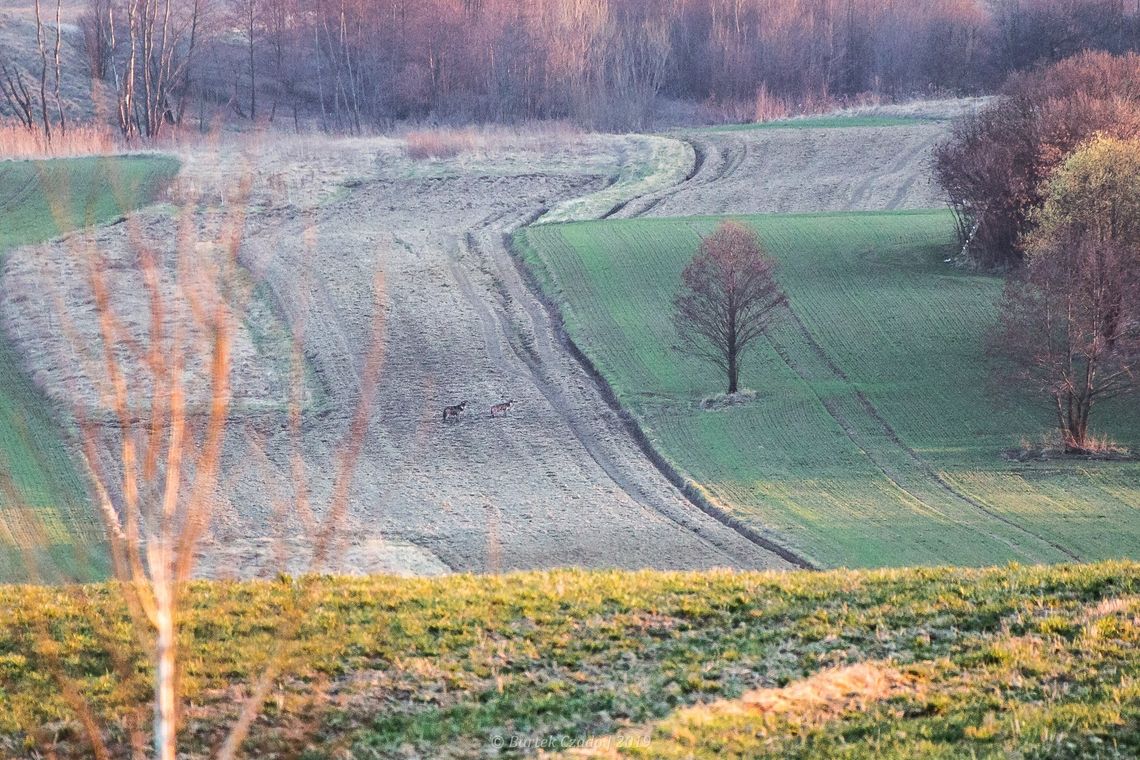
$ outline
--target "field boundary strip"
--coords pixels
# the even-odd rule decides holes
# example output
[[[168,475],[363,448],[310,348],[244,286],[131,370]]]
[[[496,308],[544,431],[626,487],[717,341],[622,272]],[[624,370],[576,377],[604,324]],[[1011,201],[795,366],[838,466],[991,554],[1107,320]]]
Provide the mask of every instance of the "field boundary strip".
[[[561,309],[547,295],[519,249],[516,237],[507,235],[506,246],[522,278],[537,300],[547,311],[556,330],[556,337],[593,380],[607,404],[617,415],[646,457],[695,507],[758,546],[775,554],[800,569],[819,570],[819,565],[810,558],[767,537],[716,505],[692,480],[684,476],[653,444],[635,417],[623,407],[612,387],[593,362],[581,349],[567,331]],[[523,224],[520,229],[532,225],[532,220]]]

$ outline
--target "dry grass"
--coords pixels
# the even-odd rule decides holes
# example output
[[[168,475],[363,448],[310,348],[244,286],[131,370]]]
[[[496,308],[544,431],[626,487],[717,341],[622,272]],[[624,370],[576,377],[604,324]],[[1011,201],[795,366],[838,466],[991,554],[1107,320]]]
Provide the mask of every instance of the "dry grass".
[[[416,129],[408,132],[403,136],[408,157],[414,160],[443,160],[475,154],[488,154],[498,151],[516,148],[521,142],[553,145],[562,144],[582,134],[582,130],[566,122],[558,121],[526,122],[515,126],[494,125],[479,127],[433,127]]]
[[[795,117],[803,117],[818,116],[841,112],[862,112],[878,108],[884,104],[883,96],[870,92],[839,98],[826,93],[811,93],[798,100],[792,100],[775,96],[762,87],[757,94],[755,102],[754,122],[761,123]]]
[[[701,106],[701,121],[716,124],[762,123],[787,119],[797,116],[817,115],[833,111],[842,106],[839,102],[828,96],[811,96],[799,101],[773,93],[766,86],[762,85],[752,100],[732,100],[707,102]]]
[[[698,123],[705,125],[754,124],[820,117],[852,118],[856,117],[939,122],[951,121],[977,111],[990,100],[990,96],[965,98],[953,97],[934,98],[926,97],[910,100],[895,100],[879,94],[869,92],[838,98],[825,94],[816,94],[793,100],[777,95],[762,86],[753,100],[709,101],[701,104],[697,112]]]
[[[54,133],[50,142],[40,130],[30,130],[15,122],[0,122],[0,159],[29,159],[99,155],[117,152],[118,144],[114,134],[108,127],[92,124],[82,124],[71,126],[64,133]]]
[[[780,722],[792,722],[802,729],[832,720],[850,711],[866,711],[870,705],[884,701],[899,694],[916,690],[916,680],[886,662],[872,661],[822,671],[779,688],[764,688],[747,692],[740,699],[719,701],[683,709],[673,714],[666,722],[673,730],[687,737],[697,736],[709,731],[715,732],[726,720],[758,721],[756,735],[778,731]],[[651,755],[652,726],[644,726],[564,753],[564,758],[590,758],[594,760],[618,760],[625,755],[624,748],[639,748]]]
[[[408,133],[405,139],[409,157],[418,160],[451,158],[473,151],[477,142],[477,132],[471,128],[461,129],[441,129],[419,130]]]
[[[787,118],[793,114],[793,108],[788,99],[778,96],[770,92],[767,87],[762,85],[757,93],[754,106],[753,121],[762,122]]]
[[[1052,430],[1044,433],[1036,440],[1023,436],[1016,447],[1003,452],[1003,457],[1009,460],[1019,461],[1060,459],[1069,458],[1087,458],[1096,460],[1119,461],[1131,461],[1137,459],[1138,454],[1107,435],[1088,435],[1082,447],[1075,449],[1067,445],[1058,431]]]
[[[1107,435],[1089,435],[1086,440],[1084,446],[1084,453],[1101,456],[1118,457],[1130,457],[1132,452]]]
[[[876,662],[866,662],[850,666],[827,670],[782,688],[759,689],[745,694],[740,700],[722,703],[706,708],[693,708],[698,713],[703,709],[728,713],[754,713],[798,716],[804,720],[829,718],[852,709],[864,710],[868,703],[882,701],[899,692],[910,687],[911,680],[889,665]]]

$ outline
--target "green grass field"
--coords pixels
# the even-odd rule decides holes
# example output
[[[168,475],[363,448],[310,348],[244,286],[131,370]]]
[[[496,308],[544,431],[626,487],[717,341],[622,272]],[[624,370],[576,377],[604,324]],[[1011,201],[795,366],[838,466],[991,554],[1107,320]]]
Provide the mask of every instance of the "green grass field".
[[[287,655],[245,749],[245,757],[519,757],[524,743],[556,750],[589,737],[629,736],[624,748],[635,757],[922,758],[1125,758],[1140,754],[1140,565],[1108,563],[1083,566],[764,573],[558,572],[409,580],[390,578],[310,578],[295,582],[195,584],[189,592],[180,645],[185,657],[183,753],[211,757],[252,682],[277,651]],[[60,684],[73,685],[99,723],[115,757],[130,756],[128,726],[149,730],[151,670],[111,586],[0,588],[0,756],[87,757],[91,752]]]
[[[717,218],[610,221],[532,227],[518,232],[516,245],[561,310],[571,337],[593,361],[658,449],[725,509],[824,566],[985,565],[1009,561],[1054,562],[1140,556],[1140,464],[1063,461],[1019,463],[1003,460],[1000,451],[1049,431],[1048,408],[1026,397],[989,400],[983,336],[993,321],[1001,280],[956,270],[943,262],[954,253],[954,231],[946,211],[762,216],[747,218],[782,265],[779,276],[791,300],[791,313],[772,331],[771,340],[748,357],[741,383],[759,394],[755,402],[714,411],[701,409],[700,400],[725,390],[716,372],[678,352],[669,313],[681,270]],[[1100,410],[1093,425],[1125,445],[1140,446],[1140,406],[1120,403]]]
[[[107,568],[102,526],[88,502],[85,484],[65,447],[59,420],[22,370],[9,340],[0,334],[0,581],[83,579],[104,578]],[[104,223],[151,201],[179,168],[175,159],[156,157],[70,159],[34,162],[0,162],[0,258],[17,247],[47,240],[84,226]]]
[[[917,117],[876,116],[872,115],[858,116],[830,115],[832,116],[803,117],[752,123],[720,125],[708,128],[702,131],[722,132],[806,128],[822,129],[845,128],[912,126],[936,121],[929,118]]]

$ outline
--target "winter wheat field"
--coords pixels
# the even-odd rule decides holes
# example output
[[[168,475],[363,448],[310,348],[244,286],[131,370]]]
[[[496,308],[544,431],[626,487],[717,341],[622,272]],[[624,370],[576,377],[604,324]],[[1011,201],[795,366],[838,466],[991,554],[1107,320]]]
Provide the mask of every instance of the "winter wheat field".
[[[953,101],[738,129],[682,130],[651,136],[584,135],[568,129],[475,131],[434,137],[447,148],[425,156],[418,136],[353,139],[265,136],[181,149],[175,165],[156,156],[137,158],[168,178],[124,189],[111,175],[130,172],[121,158],[53,186],[55,195],[85,193],[83,182],[109,185],[122,206],[97,215],[55,213],[52,227],[5,240],[0,299],[6,368],[27,380],[6,406],[6,418],[39,420],[3,436],[6,457],[28,442],[71,466],[28,462],[30,483],[39,471],[58,472],[37,521],[6,490],[1,515],[6,580],[22,579],[27,543],[44,544],[42,524],[53,530],[37,574],[97,577],[107,570],[96,516],[79,464],[74,415],[95,421],[109,471],[120,429],[104,395],[79,369],[98,358],[76,354],[101,328],[76,245],[93,243],[108,256],[109,299],[124,331],[144,334],[148,323],[146,288],[131,260],[141,241],[160,256],[160,278],[173,282],[178,201],[196,199],[201,240],[221,241],[241,229],[237,258],[250,293],[234,348],[233,406],[225,440],[218,512],[201,549],[200,575],[254,577],[304,569],[313,523],[333,500],[336,465],[371,372],[378,385],[352,478],[338,546],[318,571],[422,575],[551,568],[766,569],[1140,557],[1140,468],[1131,462],[1016,464],[1000,457],[1018,436],[1045,433],[1048,417],[1024,400],[990,414],[982,389],[959,385],[982,377],[982,326],[992,313],[997,281],[952,270],[953,225],[929,176],[929,152],[969,101]],[[716,384],[670,350],[668,281],[718,215],[748,215],[779,258],[793,316],[759,353],[747,378],[756,396],[742,408],[704,408]],[[20,189],[0,195],[0,208],[16,209],[46,190],[44,165],[9,164],[0,174],[25,171]],[[1140,442],[1140,416],[1124,407],[1112,416],[1113,432],[1124,444]],[[959,289],[952,320],[926,310],[947,287]],[[464,414],[444,422],[443,408],[467,401]],[[491,417],[490,406],[513,400],[509,414]],[[204,261],[224,243],[200,243]],[[283,503],[304,503],[308,510],[283,512]]]

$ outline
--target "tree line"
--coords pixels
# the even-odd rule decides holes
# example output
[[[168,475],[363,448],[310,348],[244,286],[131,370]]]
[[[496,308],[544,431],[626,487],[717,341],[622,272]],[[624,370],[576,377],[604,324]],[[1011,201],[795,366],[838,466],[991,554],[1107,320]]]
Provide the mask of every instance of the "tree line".
[[[89,0],[80,20],[90,75],[111,103],[120,130],[127,135],[154,136],[192,117],[202,124],[223,112],[230,118],[314,123],[329,131],[357,131],[406,119],[486,121],[568,118],[589,126],[618,129],[643,127],[663,100],[705,105],[725,117],[747,118],[832,104],[867,94],[891,97],[935,92],[953,94],[992,91],[1012,72],[1090,49],[1123,52],[1140,46],[1140,0],[932,0],[920,3],[889,0],[506,0]],[[52,49],[58,38],[50,9],[40,21],[41,62],[5,61],[0,116],[25,118],[31,110],[42,129],[65,119],[61,108],[51,109]]]
[[[957,219],[963,261],[977,268],[1010,272],[999,308],[1000,318],[990,342],[999,388],[1027,388],[1050,402],[1064,450],[1090,453],[1101,447],[1090,432],[1090,415],[1099,401],[1135,392],[1140,378],[1140,55],[1086,52],[1052,65],[1013,76],[989,105],[959,121],[934,154],[935,177],[945,191]]]

